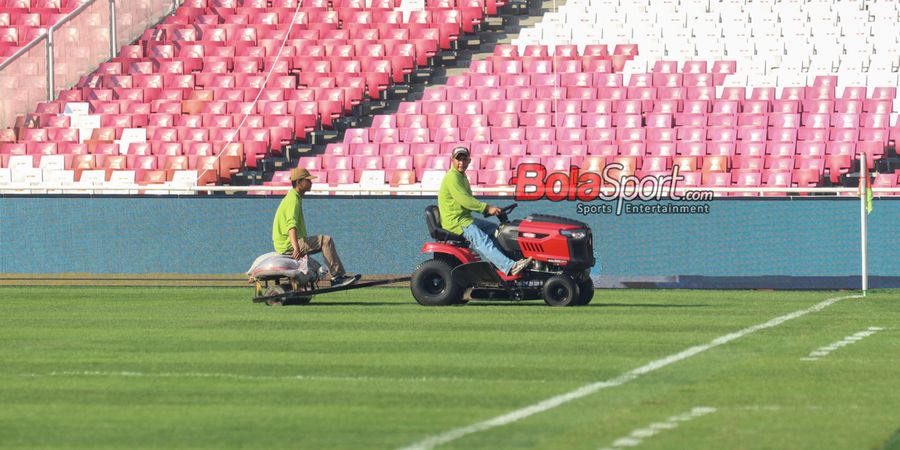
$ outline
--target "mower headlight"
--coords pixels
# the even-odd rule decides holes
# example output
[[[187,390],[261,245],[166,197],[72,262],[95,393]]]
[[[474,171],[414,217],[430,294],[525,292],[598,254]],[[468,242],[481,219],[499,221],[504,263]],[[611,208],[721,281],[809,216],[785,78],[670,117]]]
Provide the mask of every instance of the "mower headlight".
[[[584,239],[587,235],[587,231],[582,229],[577,229],[573,230],[561,230],[559,234],[575,239]]]

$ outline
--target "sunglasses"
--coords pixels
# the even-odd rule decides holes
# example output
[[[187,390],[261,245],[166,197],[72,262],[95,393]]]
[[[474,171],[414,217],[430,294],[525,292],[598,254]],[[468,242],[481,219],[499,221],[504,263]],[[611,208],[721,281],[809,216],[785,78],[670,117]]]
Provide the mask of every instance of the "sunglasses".
[[[470,159],[471,158],[467,155],[460,155],[455,158],[455,159],[462,162],[469,161]]]

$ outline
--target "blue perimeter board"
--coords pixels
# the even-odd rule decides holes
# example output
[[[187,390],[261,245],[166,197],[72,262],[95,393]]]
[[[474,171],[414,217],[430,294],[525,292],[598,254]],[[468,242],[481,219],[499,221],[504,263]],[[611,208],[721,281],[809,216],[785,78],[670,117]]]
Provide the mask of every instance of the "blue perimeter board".
[[[156,273],[189,274],[230,274],[244,272],[258,255],[272,251],[271,231],[272,217],[282,197],[236,196],[122,197],[0,196],[0,273],[38,274],[53,273],[132,274]],[[531,212],[569,217],[586,222],[593,230],[597,263],[593,275],[624,277],[698,276],[703,277],[844,277],[860,274],[860,203],[856,198],[793,198],[716,199],[696,206],[708,205],[708,213],[674,214],[602,213],[581,215],[577,201],[550,202],[546,200],[521,202],[511,218],[523,218]],[[429,238],[424,220],[424,207],[437,202],[435,197],[307,197],[303,202],[309,234],[331,234],[349,271],[367,274],[409,274],[428,256],[419,252]],[[900,277],[900,198],[877,199],[869,219],[869,268],[871,276]],[[501,206],[514,202],[511,198],[485,198],[489,203]],[[587,205],[606,205],[615,210],[615,202],[593,202]]]

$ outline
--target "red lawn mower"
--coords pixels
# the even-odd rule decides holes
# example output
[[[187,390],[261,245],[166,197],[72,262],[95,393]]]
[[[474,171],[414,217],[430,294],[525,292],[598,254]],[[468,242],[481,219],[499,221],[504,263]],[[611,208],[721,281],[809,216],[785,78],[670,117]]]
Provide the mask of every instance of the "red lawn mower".
[[[466,290],[471,289],[469,295],[472,299],[499,300],[522,300],[543,299],[549,306],[574,306],[587,305],[592,300],[594,291],[589,273],[595,263],[591,228],[583,222],[551,215],[533,214],[521,219],[509,221],[508,216],[518,204],[512,204],[502,209],[499,217],[500,225],[495,236],[501,250],[513,260],[529,257],[533,258],[532,267],[515,276],[508,276],[486,261],[482,261],[465,238],[440,227],[439,207],[433,205],[426,207],[425,216],[429,233],[435,241],[424,244],[421,251],[425,253],[433,253],[433,258],[420,264],[412,276],[411,283],[412,293],[418,303],[427,306],[441,306],[467,303],[464,297]]]

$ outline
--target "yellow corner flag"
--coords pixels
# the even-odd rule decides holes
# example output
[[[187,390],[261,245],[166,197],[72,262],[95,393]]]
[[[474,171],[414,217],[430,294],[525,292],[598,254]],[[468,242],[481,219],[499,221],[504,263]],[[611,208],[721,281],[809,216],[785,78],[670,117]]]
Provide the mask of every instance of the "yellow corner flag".
[[[873,208],[873,193],[871,188],[867,180],[866,201],[866,208],[867,214],[872,212]]]

